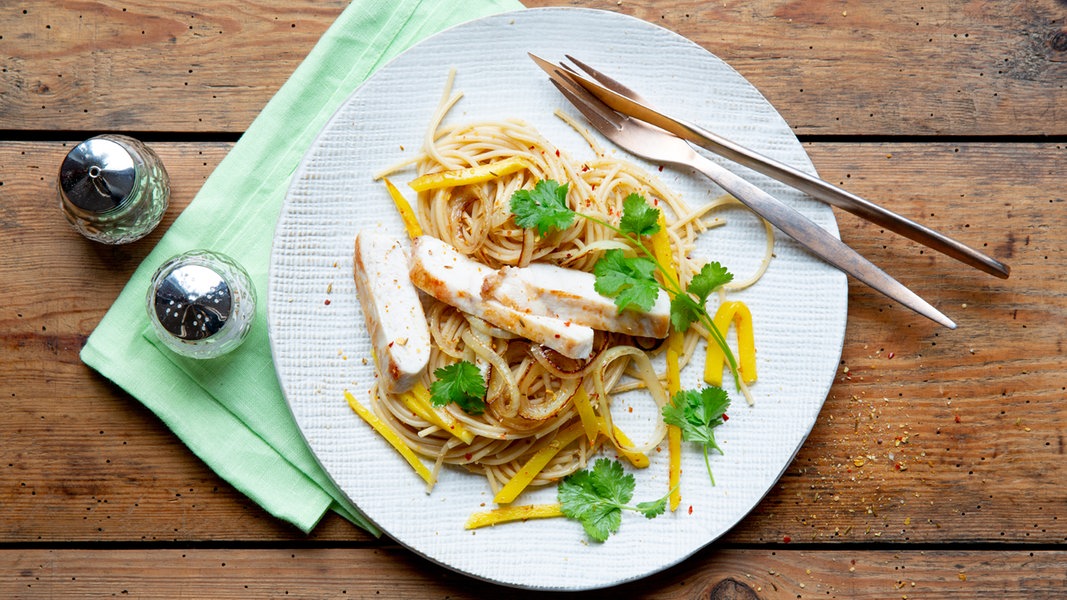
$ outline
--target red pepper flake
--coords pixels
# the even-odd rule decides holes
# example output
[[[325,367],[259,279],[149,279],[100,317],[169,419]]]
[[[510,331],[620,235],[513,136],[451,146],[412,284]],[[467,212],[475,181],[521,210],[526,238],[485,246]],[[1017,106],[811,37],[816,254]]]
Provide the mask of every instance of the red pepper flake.
[[[472,460],[473,457],[471,453],[465,453],[464,458],[468,461]]]
[[[555,155],[558,157],[562,156],[561,155],[561,153],[559,149],[556,149],[555,151]]]
[[[957,413],[954,417],[955,424],[956,423],[961,423],[961,419],[959,415]]]
[[[628,409],[627,409],[629,413],[633,413],[633,407],[631,406],[632,407],[628,407]]]
[[[331,304],[331,300],[330,299],[326,299],[324,302],[325,305],[328,306]]]
[[[891,351],[891,352],[888,353],[887,358],[889,359],[893,359],[895,355],[895,353]]]
[[[783,543],[785,543],[787,544],[791,542],[791,537],[787,535],[783,537]]]
[[[664,166],[663,165],[659,165],[658,167],[658,171],[661,172],[664,170]]]
[[[898,471],[902,470],[902,465],[899,463],[895,463],[894,465],[894,469]]]
[[[723,413],[722,418],[724,422],[728,421],[729,420],[729,416],[727,414]]]
[[[693,513],[693,506],[691,505],[689,505],[688,510],[688,514],[692,515]]]

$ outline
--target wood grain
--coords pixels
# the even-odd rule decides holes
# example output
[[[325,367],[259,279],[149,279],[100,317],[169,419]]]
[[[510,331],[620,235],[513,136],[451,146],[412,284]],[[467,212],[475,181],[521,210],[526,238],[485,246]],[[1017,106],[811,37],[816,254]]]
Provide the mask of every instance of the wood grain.
[[[1013,266],[1007,281],[981,274],[845,213],[839,216],[843,238],[955,318],[961,326],[955,332],[938,327],[851,281],[849,321],[841,366],[813,433],[779,484],[751,516],[726,537],[730,543],[833,542],[1064,542],[1067,538],[1067,488],[1052,483],[1067,480],[1064,442],[1067,414],[1057,409],[1064,396],[1063,341],[1067,332],[1067,256],[1060,232],[1067,230],[1063,191],[1056,186],[1067,148],[1054,144],[810,144],[807,148],[822,175],[985,250]],[[77,353],[154,239],[115,250],[88,243],[67,227],[54,201],[50,171],[70,144],[27,142],[0,146],[0,180],[6,200],[0,225],[0,246],[18,249],[20,260],[0,263],[0,338],[6,357],[0,364],[0,432],[5,460],[0,463],[0,505],[4,505],[8,541],[302,539],[302,534],[270,519],[202,466],[142,406],[80,363]],[[186,174],[175,182],[173,204],[161,229],[172,221],[227,150],[228,144],[154,143],[169,170]],[[315,532],[315,539],[369,539],[337,518]]]
[[[543,592],[506,589],[457,575],[396,548],[293,548],[257,549],[130,549],[108,550],[56,549],[0,550],[0,590],[7,590],[12,599],[55,597],[212,598],[216,600],[274,598],[386,598],[396,600],[438,597],[459,600],[502,597],[521,599],[543,598]],[[1063,551],[1011,551],[998,554],[995,561],[986,553],[973,551],[717,550],[711,547],[675,568],[637,582],[591,593],[557,593],[551,597],[568,598],[590,597],[729,600],[862,599],[1033,600],[1058,597],[1066,584],[1063,569],[1067,556]]]
[[[1067,483],[1064,347],[1067,332],[1067,195],[1062,176],[1067,153],[1067,15],[1065,2],[777,0],[526,0],[525,5],[597,8],[637,16],[694,40],[751,79],[800,135],[822,176],[1000,258],[1013,267],[1008,281],[986,276],[845,213],[838,213],[842,238],[959,322],[957,331],[937,327],[851,280],[846,338],[835,380],[810,437],[764,502],[724,538],[670,570],[605,592],[620,598],[778,599],[783,598],[1059,598],[1067,587]],[[143,405],[81,363],[77,353],[132,273],[237,139],[350,0],[93,1],[25,0],[0,5],[0,351],[0,597],[425,598],[540,597],[459,576],[330,515],[308,536],[268,515],[208,469]],[[90,243],[65,225],[53,187],[58,163],[74,143],[102,131],[133,133],[150,141],[172,174],[173,197],[163,224],[145,240],[119,248]]]
[[[1047,135],[1067,135],[1067,33],[1062,4],[1054,0],[999,2],[972,0],[849,3],[841,0],[732,0],[712,2],[616,0],[527,0],[527,7],[566,5],[596,8],[633,15],[678,32],[718,55],[752,81],[782,113],[799,134],[1009,136],[1038,132]],[[345,6],[347,2],[302,0],[284,3],[245,0],[100,3],[32,0],[0,5],[0,130],[34,130],[168,132],[242,132]]]

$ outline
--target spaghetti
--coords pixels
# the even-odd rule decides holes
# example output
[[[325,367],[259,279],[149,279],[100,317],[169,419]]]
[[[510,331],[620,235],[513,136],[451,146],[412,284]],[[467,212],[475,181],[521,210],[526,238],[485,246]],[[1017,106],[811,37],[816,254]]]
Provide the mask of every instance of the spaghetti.
[[[648,464],[643,455],[661,443],[667,431],[661,420],[646,440],[634,443],[612,422],[612,395],[634,388],[646,388],[659,408],[669,401],[662,374],[656,372],[649,354],[660,351],[661,340],[638,339],[622,334],[596,332],[594,356],[585,361],[570,359],[431,298],[425,304],[431,339],[431,357],[422,382],[427,388],[434,370],[464,359],[479,365],[487,381],[486,410],[480,415],[468,414],[454,404],[436,408],[474,437],[470,444],[418,413],[399,395],[373,389],[374,411],[416,453],[433,461],[435,477],[442,465],[456,465],[484,474],[495,494],[537,456],[538,472],[523,472],[524,485],[536,486],[554,483],[582,467],[602,445],[612,445],[635,464]],[[595,154],[590,160],[575,161],[528,125],[516,119],[442,126],[445,116],[460,96],[450,96],[450,82],[416,159],[379,173],[380,178],[413,165],[419,175],[415,211],[422,233],[442,239],[463,254],[494,269],[543,262],[589,272],[606,249],[630,249],[625,239],[608,229],[582,218],[566,229],[542,235],[514,225],[508,204],[513,193],[547,179],[568,184],[567,204],[573,209],[607,222],[618,222],[625,197],[636,192],[662,212],[678,278],[683,284],[701,269],[701,263],[690,258],[697,236],[722,222],[704,217],[715,205],[692,212],[675,192],[642,168],[611,156],[565,115],[558,115],[586,137]],[[705,330],[693,325],[684,336],[680,365],[687,364]],[[545,450],[565,434],[566,446]],[[509,165],[495,173],[493,165]]]

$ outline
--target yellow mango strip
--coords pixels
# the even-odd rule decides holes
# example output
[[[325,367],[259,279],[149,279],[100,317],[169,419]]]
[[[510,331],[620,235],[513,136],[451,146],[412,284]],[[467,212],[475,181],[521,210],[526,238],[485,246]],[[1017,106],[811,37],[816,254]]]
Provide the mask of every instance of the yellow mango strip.
[[[668,280],[663,282],[669,287],[673,287],[670,282],[678,284],[678,280],[677,269],[674,262],[673,253],[670,246],[670,241],[664,216],[660,213],[658,221],[659,229],[650,237],[652,254],[660,264],[664,272],[660,274]]]
[[[584,387],[579,387],[572,397],[572,400],[578,413],[589,443],[592,444],[598,434],[599,428],[598,420],[588,394]]]
[[[668,483],[670,491],[668,502],[672,512],[676,510],[680,504],[681,448],[682,437],[680,428],[675,425],[667,425],[668,447],[669,452]],[[683,350],[683,334],[673,329],[669,334],[666,352],[666,379],[668,395],[673,403],[676,394],[680,391],[680,375],[679,360]]]
[[[728,301],[719,306],[713,321],[717,329],[725,336],[730,323],[734,323],[737,333],[739,369],[742,380],[747,384],[753,384],[757,379],[756,355],[751,312],[745,304],[739,301]],[[710,385],[721,385],[725,359],[722,351],[717,344],[709,343],[706,355],[704,381]]]
[[[408,186],[418,192],[434,189],[474,184],[487,181],[528,168],[531,164],[525,159],[518,156],[513,156],[502,160],[474,167],[426,174],[411,181]]]
[[[388,425],[360,403],[351,393],[346,390],[344,396],[349,405],[359,416],[392,445],[413,468],[418,475],[429,484],[433,484],[433,477],[430,471],[425,467],[412,450],[396,432],[391,429]]]
[[[613,425],[609,428],[605,417],[602,415],[598,417],[599,429],[612,443],[618,453],[625,458],[636,468],[647,468],[650,464],[650,460],[644,453],[636,452],[626,449],[633,446],[633,444],[629,437],[620,429]]]
[[[401,396],[406,406],[421,417],[453,435],[467,444],[472,444],[475,436],[450,414],[443,410],[439,410],[432,405],[430,392],[421,384],[416,383],[410,392]]]
[[[488,511],[473,513],[465,525],[465,529],[469,530],[503,523],[533,519],[564,517],[560,504],[554,504],[528,505],[502,507]]]
[[[671,511],[675,511],[680,503],[681,447],[681,431],[677,426],[667,425],[669,460],[668,468],[669,504]],[[672,400],[680,390],[680,358],[684,350],[684,341],[682,333],[672,329],[668,336],[666,354],[666,380],[668,396]],[[677,283],[678,277],[664,217],[661,212],[659,219],[659,230],[651,236],[652,252],[665,271],[664,277]]]
[[[539,449],[495,495],[494,502],[498,504],[508,504],[516,498],[560,451],[573,442],[585,432],[582,423],[574,423],[562,431],[558,431],[551,441]]]
[[[382,178],[385,184],[389,194],[397,208],[409,238],[413,239],[422,235],[422,228],[418,221],[414,211],[408,201],[388,178]]]
[[[627,435],[619,428],[613,427],[616,444],[615,445],[618,452],[623,456],[636,468],[646,468],[651,464],[648,456],[643,453],[631,451],[625,447],[632,447],[633,443]]]

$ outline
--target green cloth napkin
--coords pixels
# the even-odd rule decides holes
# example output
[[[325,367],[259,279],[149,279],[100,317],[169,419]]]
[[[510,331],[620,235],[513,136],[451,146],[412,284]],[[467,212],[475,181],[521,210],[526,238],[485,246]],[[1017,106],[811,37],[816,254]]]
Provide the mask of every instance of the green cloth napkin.
[[[207,465],[271,514],[309,532],[330,509],[375,534],[380,533],[348,501],[319,466],[296,425],[281,392],[272,364],[265,315],[269,260],[275,224],[293,172],[322,126],[357,86],[391,58],[418,41],[445,28],[481,16],[523,8],[516,0],[353,0],[256,119],[138,269],[82,349],[81,359],[145,404]],[[181,358],[161,345],[151,330],[145,310],[145,297],[154,271],[171,256],[192,249],[209,249],[227,254],[245,267],[257,288],[259,303],[252,330],[244,344],[229,355],[208,361]]]

